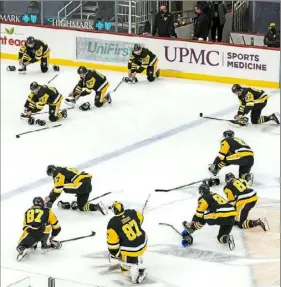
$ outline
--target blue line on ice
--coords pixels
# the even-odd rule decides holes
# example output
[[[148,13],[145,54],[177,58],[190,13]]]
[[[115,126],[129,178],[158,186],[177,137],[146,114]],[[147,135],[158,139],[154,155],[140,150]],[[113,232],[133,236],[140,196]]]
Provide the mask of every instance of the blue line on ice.
[[[182,125],[167,131],[151,137],[122,148],[112,152],[110,152],[85,162],[75,167],[78,169],[84,169],[92,167],[105,162],[111,159],[113,159],[127,153],[134,151],[152,144],[164,139],[168,138],[174,135],[184,132],[189,129],[200,125],[206,122],[207,120],[202,119],[198,119],[191,122]],[[27,191],[31,190],[48,183],[51,178],[45,177],[17,188],[9,191],[1,195],[1,201],[11,198]],[[233,106],[226,109],[220,111],[216,113],[207,116],[216,117],[220,117],[225,115],[231,112],[232,110],[238,106]]]

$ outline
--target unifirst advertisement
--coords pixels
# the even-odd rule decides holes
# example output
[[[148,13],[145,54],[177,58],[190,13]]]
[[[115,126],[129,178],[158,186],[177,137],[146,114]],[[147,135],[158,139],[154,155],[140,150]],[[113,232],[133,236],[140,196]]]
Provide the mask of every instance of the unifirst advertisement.
[[[11,59],[15,59],[20,47],[28,36],[32,36],[47,43],[51,51],[51,58],[55,64],[73,66],[86,65],[91,68],[116,70],[125,72],[127,64],[135,43],[138,43],[147,48],[157,55],[162,76],[177,77],[191,79],[212,81],[224,83],[236,83],[271,88],[279,88],[279,76],[280,50],[236,46],[202,42],[186,41],[181,39],[171,40],[166,40],[149,37],[128,36],[104,33],[98,33],[66,29],[56,29],[49,27],[42,27],[1,24],[1,58]]]

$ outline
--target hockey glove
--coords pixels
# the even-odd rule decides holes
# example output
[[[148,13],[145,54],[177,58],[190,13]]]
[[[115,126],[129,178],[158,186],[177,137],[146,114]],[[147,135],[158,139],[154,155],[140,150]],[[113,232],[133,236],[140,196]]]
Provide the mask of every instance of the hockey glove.
[[[219,170],[219,169],[216,168],[216,165],[212,164],[210,165],[209,165],[208,169],[210,173],[214,176],[216,176],[218,174]]]
[[[62,247],[62,243],[59,241],[54,240],[53,237],[50,237],[50,244],[51,248],[58,249],[60,249]]]

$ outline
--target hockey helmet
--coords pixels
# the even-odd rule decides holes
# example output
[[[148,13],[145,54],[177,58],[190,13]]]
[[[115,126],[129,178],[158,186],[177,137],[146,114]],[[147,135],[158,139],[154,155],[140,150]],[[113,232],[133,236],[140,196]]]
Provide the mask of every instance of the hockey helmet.
[[[42,197],[35,197],[33,200],[33,204],[34,206],[38,206],[45,207],[45,202]]]
[[[115,215],[119,215],[120,213],[124,212],[124,207],[122,203],[120,202],[116,201],[112,204],[112,208],[113,212]]]
[[[35,81],[30,84],[30,88],[31,92],[35,92],[38,91],[39,87],[40,89],[40,85],[36,82]]]
[[[210,192],[210,188],[208,184],[205,182],[203,182],[199,187],[199,188],[198,190],[200,195],[203,195],[204,193],[208,193]]]
[[[77,71],[78,74],[82,77],[86,74],[87,74],[88,71],[86,67],[84,66],[80,66]]]
[[[234,136],[234,131],[230,130],[227,130],[223,132],[223,136],[225,139],[230,137],[233,138]]]
[[[141,45],[139,44],[135,44],[133,49],[134,51],[138,51],[142,49]]]
[[[56,169],[56,166],[54,165],[48,165],[46,172],[48,176],[53,176],[54,173]]]
[[[242,89],[241,85],[238,84],[234,84],[231,89],[232,91],[233,92],[231,93],[238,94],[238,91],[239,93]]]
[[[230,172],[231,173],[227,173],[225,176],[225,182],[227,183],[231,181],[232,179],[236,179],[235,178],[234,174]]]
[[[27,46],[29,47],[33,47],[35,43],[35,38],[33,36],[29,36],[26,41]]]

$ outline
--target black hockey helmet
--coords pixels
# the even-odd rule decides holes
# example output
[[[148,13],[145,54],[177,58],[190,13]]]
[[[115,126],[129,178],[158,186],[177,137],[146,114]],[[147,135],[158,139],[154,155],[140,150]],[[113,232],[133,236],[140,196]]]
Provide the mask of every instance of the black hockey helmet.
[[[227,183],[231,181],[232,179],[236,179],[235,178],[234,174],[230,172],[231,173],[227,173],[225,176],[225,182]]]
[[[33,36],[29,36],[26,41],[27,46],[32,47],[34,46],[35,42],[35,38]]]
[[[46,172],[48,176],[53,176],[54,171],[55,173],[56,167],[55,165],[48,165],[47,168]]]
[[[200,195],[203,195],[205,193],[209,193],[210,191],[210,186],[205,182],[203,182],[199,187],[199,189],[198,190]]]
[[[42,197],[35,197],[33,200],[33,204],[34,206],[38,206],[45,207],[45,202]]]
[[[77,72],[80,76],[85,75],[88,71],[86,67],[84,66],[80,66],[77,71]]]
[[[124,212],[124,207],[122,203],[120,202],[116,201],[112,204],[112,208],[113,212],[115,215],[119,215],[120,213]]]
[[[141,45],[139,44],[135,44],[133,49],[134,51],[138,51],[142,49]]]
[[[234,131],[230,130],[227,130],[223,132],[223,137],[226,138],[230,137],[233,138],[234,136]]]
[[[234,84],[231,89],[232,91],[232,93],[236,94],[238,92],[241,90],[242,90],[242,89],[241,85],[237,84]]]
[[[39,90],[37,89],[41,86],[36,82],[35,81],[31,83],[30,86],[30,90],[33,92],[37,90]]]

